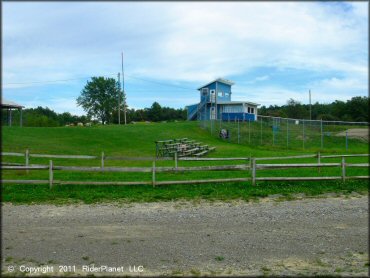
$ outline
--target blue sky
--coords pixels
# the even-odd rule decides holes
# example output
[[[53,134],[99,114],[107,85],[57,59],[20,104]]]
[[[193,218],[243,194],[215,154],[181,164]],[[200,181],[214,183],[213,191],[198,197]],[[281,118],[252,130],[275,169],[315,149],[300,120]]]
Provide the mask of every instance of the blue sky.
[[[218,77],[234,80],[232,100],[254,101],[263,105],[281,105],[291,98],[308,104],[308,89],[312,90],[312,102],[328,103],[337,100],[347,100],[354,96],[368,96],[368,2],[362,2],[187,2],[27,2],[3,2],[2,19],[3,36],[2,77],[2,97],[29,107],[46,106],[58,112],[69,112],[80,115],[84,113],[76,104],[76,100],[90,76],[103,76],[116,78],[121,68],[121,52],[124,50],[125,83],[128,105],[133,108],[149,107],[155,100],[164,106],[179,108],[198,102],[199,97],[196,88]]]

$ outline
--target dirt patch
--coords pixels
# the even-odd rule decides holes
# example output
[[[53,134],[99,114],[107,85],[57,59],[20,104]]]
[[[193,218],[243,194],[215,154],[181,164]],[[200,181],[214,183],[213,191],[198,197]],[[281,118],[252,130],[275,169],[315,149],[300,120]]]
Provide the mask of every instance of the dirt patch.
[[[144,276],[156,275],[179,276],[216,276],[307,275],[331,275],[366,276],[368,271],[368,196],[314,198],[289,201],[279,201],[277,196],[254,202],[235,201],[226,203],[218,202],[169,202],[122,204],[68,205],[64,206],[42,205],[15,205],[4,203],[2,209],[2,255],[2,273],[10,275],[25,275],[20,266],[39,267],[54,266],[53,272],[35,273],[40,276],[74,276],[78,275],[113,276],[137,275]],[[103,267],[116,268],[117,272],[106,272]],[[65,268],[61,272],[59,266],[72,266]],[[143,273],[133,272],[140,270],[141,265]]]
[[[347,132],[349,138],[356,139],[358,139],[365,142],[369,142],[369,129],[367,128],[355,128],[353,129],[349,129],[345,131],[336,134],[336,136],[337,136],[345,137]]]

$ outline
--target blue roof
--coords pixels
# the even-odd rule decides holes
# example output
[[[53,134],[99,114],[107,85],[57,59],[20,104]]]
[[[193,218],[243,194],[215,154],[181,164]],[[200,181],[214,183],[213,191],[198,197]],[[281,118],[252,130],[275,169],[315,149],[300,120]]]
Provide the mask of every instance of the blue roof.
[[[227,85],[231,85],[230,86],[235,84],[235,83],[229,80],[221,78],[217,78],[217,79],[211,82],[207,83],[207,84],[202,86],[197,89],[198,90],[199,90],[215,82],[218,82],[223,83]]]
[[[260,104],[252,102],[246,101],[218,101],[217,104],[225,105],[229,104],[230,105],[247,104],[254,106],[259,106]]]

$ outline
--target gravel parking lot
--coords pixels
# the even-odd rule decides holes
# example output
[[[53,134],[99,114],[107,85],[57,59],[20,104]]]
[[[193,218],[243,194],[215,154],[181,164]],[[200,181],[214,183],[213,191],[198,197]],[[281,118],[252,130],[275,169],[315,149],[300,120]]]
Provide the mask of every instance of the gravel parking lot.
[[[79,205],[56,206],[52,205],[21,205],[3,204],[2,209],[3,222],[2,234],[3,274],[16,275],[33,272],[37,275],[96,275],[140,275],[144,276],[157,275],[298,275],[314,275],[321,274],[364,276],[368,276],[368,197],[355,194],[347,197],[306,198],[292,201],[281,201],[277,198],[262,199],[257,202],[187,202],[183,201],[156,203]]]

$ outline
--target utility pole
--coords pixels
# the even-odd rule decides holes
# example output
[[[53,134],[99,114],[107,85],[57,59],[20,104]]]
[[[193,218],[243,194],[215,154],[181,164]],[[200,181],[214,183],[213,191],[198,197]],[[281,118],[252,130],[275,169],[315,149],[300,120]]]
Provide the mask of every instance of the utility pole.
[[[121,85],[120,87],[120,73],[118,73],[118,87],[117,85],[118,89],[118,123],[120,126],[120,97],[121,99],[120,89]]]
[[[309,89],[309,106],[310,120],[312,120],[312,116],[311,101],[311,92]]]
[[[122,55],[121,54],[122,62],[122,90],[123,96],[124,112],[124,119],[125,125],[127,124],[126,117],[126,96],[124,88],[124,76],[123,59],[123,52],[121,53]]]

